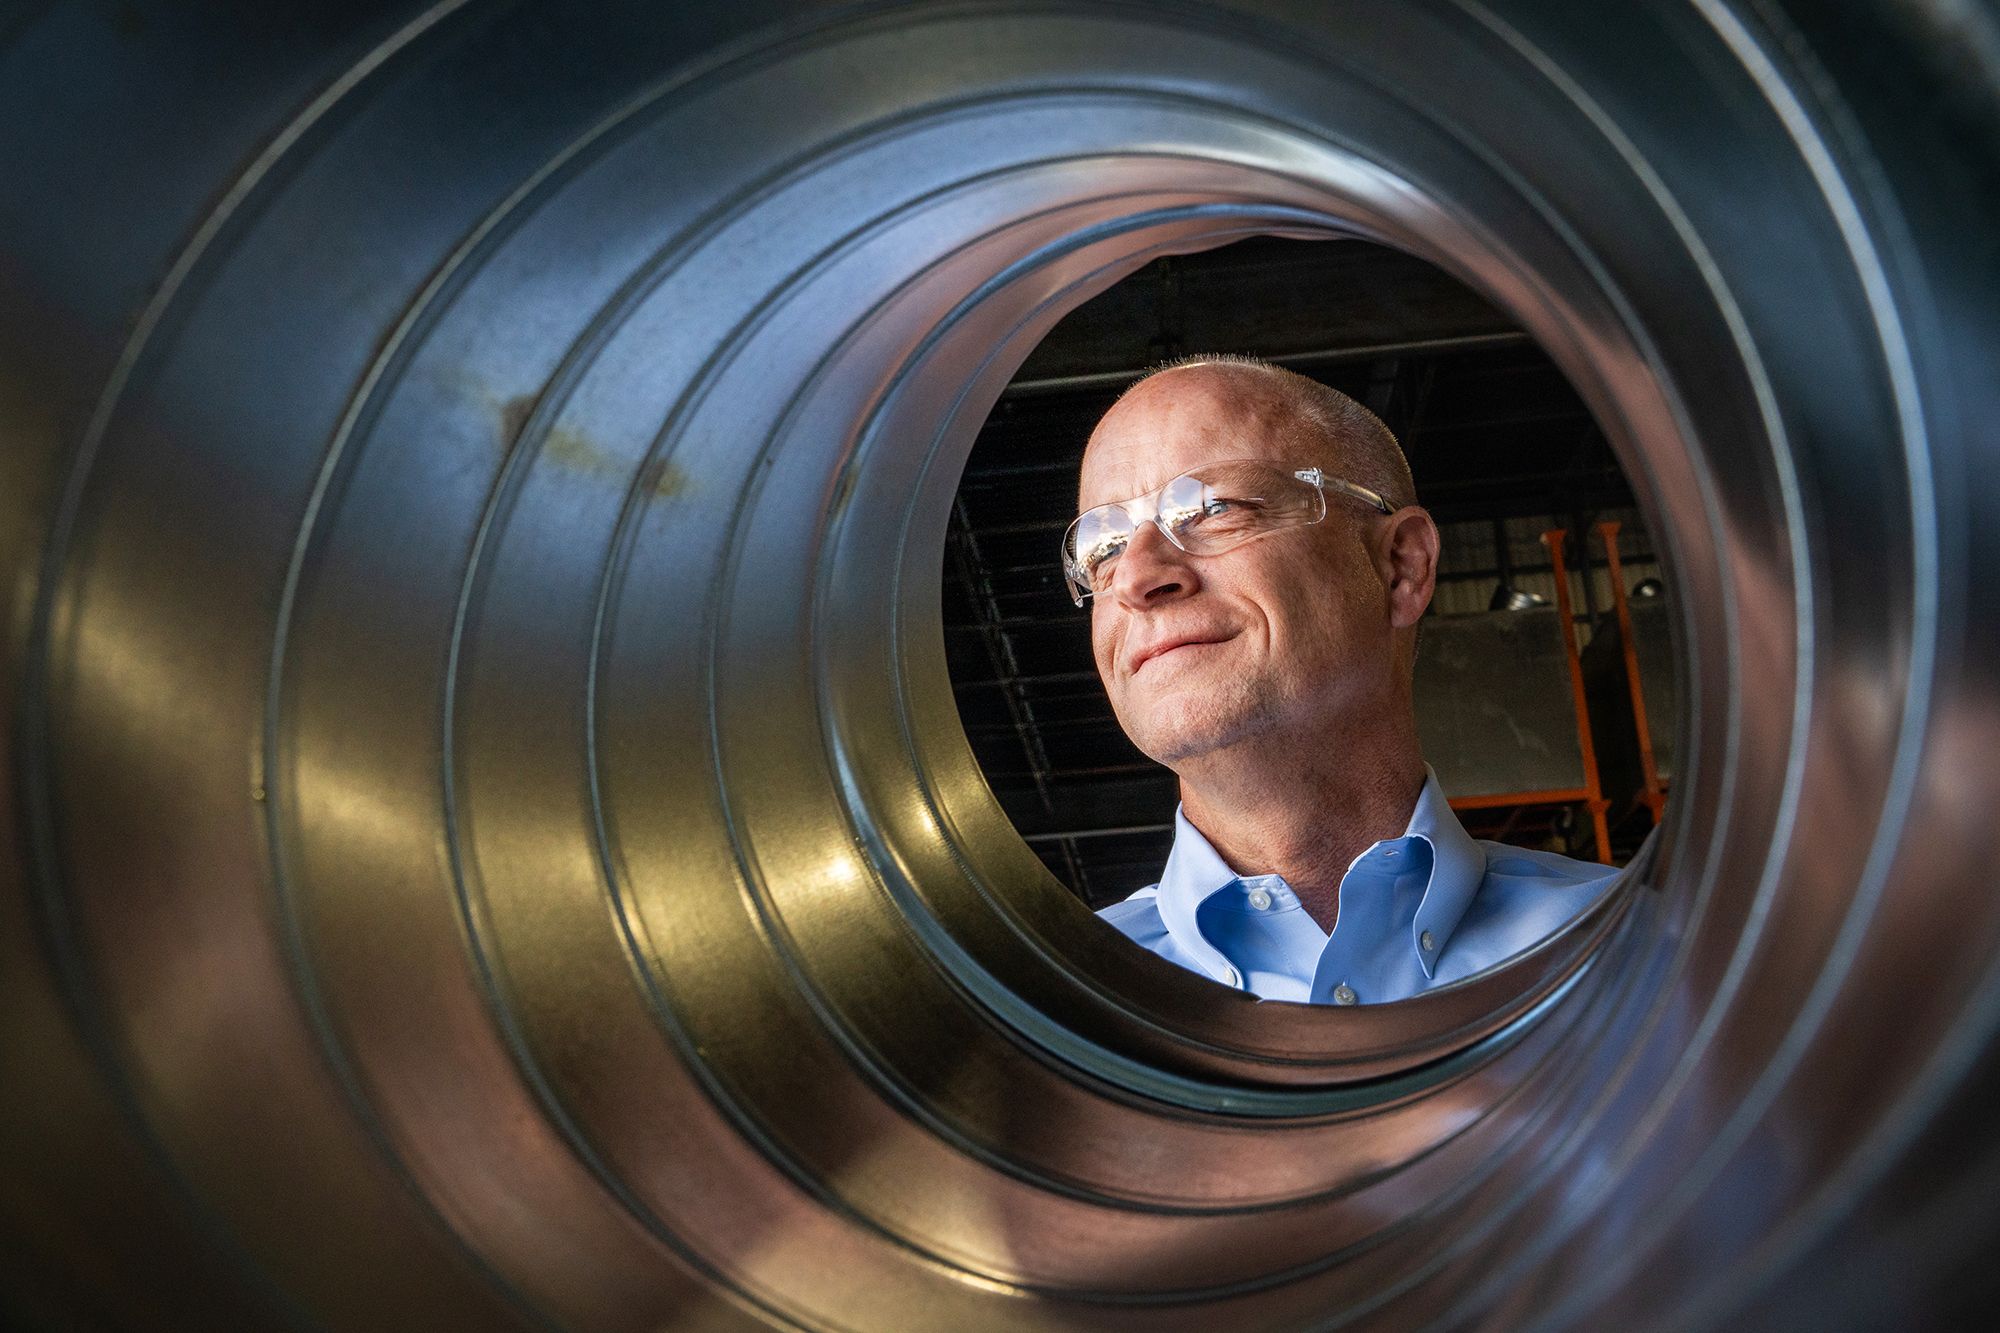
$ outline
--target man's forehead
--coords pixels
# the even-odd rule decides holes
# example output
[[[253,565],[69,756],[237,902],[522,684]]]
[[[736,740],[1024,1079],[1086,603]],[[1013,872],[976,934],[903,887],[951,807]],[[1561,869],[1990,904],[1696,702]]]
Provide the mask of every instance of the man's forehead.
[[[1080,507],[1119,501],[1150,491],[1174,476],[1205,461],[1227,458],[1288,456],[1292,441],[1291,412],[1280,396],[1254,372],[1227,366],[1195,366],[1165,372],[1141,384],[1113,407],[1099,423],[1087,446],[1079,479]]]

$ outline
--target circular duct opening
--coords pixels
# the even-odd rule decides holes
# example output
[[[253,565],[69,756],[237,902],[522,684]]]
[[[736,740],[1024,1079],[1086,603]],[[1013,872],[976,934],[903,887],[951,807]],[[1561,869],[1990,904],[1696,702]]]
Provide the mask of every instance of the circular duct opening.
[[[1544,353],[1495,309],[1438,269],[1370,241],[1262,238],[1154,261],[1062,318],[1036,348],[984,423],[956,493],[943,571],[945,644],[958,711],[988,784],[1041,863],[1080,900],[1099,911],[1159,879],[1173,839],[1176,778],[1133,746],[1113,716],[1090,650],[1090,615],[1071,606],[1053,549],[1071,515],[1084,442],[1101,415],[1146,371],[1188,354],[1249,351],[1366,402],[1399,440],[1442,538],[1437,584],[1419,645],[1414,701],[1424,755],[1472,835],[1623,867],[1657,825],[1672,774],[1676,666],[1665,603],[1625,589],[1663,587],[1630,485],[1581,400]],[[1561,627],[1564,607],[1573,614],[1576,672]]]

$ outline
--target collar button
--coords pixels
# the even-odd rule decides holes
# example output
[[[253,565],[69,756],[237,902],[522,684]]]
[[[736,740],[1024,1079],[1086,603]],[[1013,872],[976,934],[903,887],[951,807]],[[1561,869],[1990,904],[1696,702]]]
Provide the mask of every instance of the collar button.
[[[1333,999],[1336,1004],[1345,1006],[1357,1004],[1358,995],[1349,985],[1344,982],[1336,986],[1333,992]]]

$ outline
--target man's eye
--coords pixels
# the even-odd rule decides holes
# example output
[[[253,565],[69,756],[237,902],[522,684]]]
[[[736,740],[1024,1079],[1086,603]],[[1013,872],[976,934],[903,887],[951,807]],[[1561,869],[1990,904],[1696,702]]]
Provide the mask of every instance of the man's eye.
[[[1088,553],[1085,563],[1094,580],[1101,578],[1108,566],[1121,554],[1126,542],[1122,539],[1108,539],[1094,545]]]
[[[1235,503],[1223,497],[1211,497],[1169,514],[1167,521],[1176,530],[1184,530],[1210,519],[1218,518],[1231,511]]]
[[[1255,501],[1230,496],[1213,496],[1204,500],[1200,508],[1191,512],[1182,522],[1189,523],[1220,520],[1239,521],[1252,517],[1258,507]]]

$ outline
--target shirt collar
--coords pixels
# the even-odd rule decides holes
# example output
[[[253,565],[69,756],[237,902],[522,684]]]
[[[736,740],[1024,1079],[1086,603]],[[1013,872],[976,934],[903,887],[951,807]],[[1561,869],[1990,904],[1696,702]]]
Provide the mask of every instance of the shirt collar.
[[[1232,987],[1242,987],[1242,979],[1235,966],[1203,936],[1197,924],[1197,911],[1205,900],[1238,878],[1206,839],[1187,819],[1182,808],[1177,805],[1175,816],[1175,838],[1162,874],[1156,900],[1161,919],[1171,937],[1210,977]]]
[[[1470,837],[1452,811],[1433,770],[1426,766],[1426,778],[1404,836],[1427,842],[1432,852],[1430,879],[1411,925],[1411,944],[1428,979],[1434,977],[1435,964],[1468,909],[1485,876],[1486,858],[1478,843]],[[1421,942],[1426,931],[1432,935],[1433,948],[1425,951]]]
[[[1423,840],[1432,854],[1429,880],[1410,926],[1410,946],[1428,979],[1434,976],[1435,963],[1463,918],[1485,875],[1485,853],[1464,830],[1428,764],[1425,781],[1402,838]],[[1178,806],[1175,815],[1175,838],[1159,883],[1156,901],[1161,920],[1175,943],[1213,979],[1240,989],[1243,980],[1234,965],[1201,934],[1196,918],[1203,901],[1239,879]],[[1388,845],[1378,842],[1350,864],[1349,871]],[[1423,933],[1430,932],[1434,947],[1426,951],[1422,946]]]

